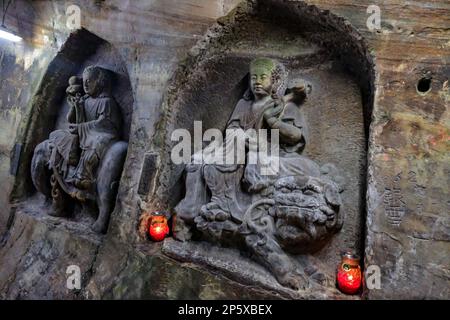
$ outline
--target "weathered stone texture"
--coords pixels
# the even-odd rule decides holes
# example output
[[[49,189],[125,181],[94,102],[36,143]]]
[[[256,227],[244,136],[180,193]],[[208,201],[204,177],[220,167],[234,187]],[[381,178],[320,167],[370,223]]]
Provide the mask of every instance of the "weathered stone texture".
[[[367,40],[376,58],[376,89],[369,145],[368,192],[368,208],[366,248],[366,266],[373,264],[381,267],[381,290],[368,291],[368,298],[449,298],[450,292],[449,268],[450,264],[449,221],[450,125],[448,80],[450,76],[449,31],[450,20],[448,14],[450,6],[446,1],[425,2],[419,1],[404,5],[402,1],[395,1],[388,4],[380,4],[382,19],[382,31],[370,33],[365,26],[365,16],[357,8],[376,3],[372,1],[359,2],[357,7],[347,1],[334,5],[330,2],[312,1],[349,18]],[[432,76],[430,91],[424,95],[417,94],[416,87],[419,80],[428,74]]]
[[[168,90],[169,80],[186,54],[214,21],[229,12],[238,1],[183,0],[131,1],[70,1],[82,8],[82,26],[109,42],[117,49],[129,72],[135,102],[128,154],[117,203],[108,234],[103,237],[90,236],[82,223],[75,226],[70,222],[62,222],[20,207],[10,211],[9,195],[16,180],[9,173],[10,153],[15,143],[23,142],[31,106],[31,100],[47,67],[69,35],[65,22],[66,3],[62,1],[21,1],[11,6],[6,23],[18,28],[26,40],[21,46],[0,42],[0,231],[4,235],[0,250],[0,298],[20,298],[265,298],[274,296],[258,288],[245,286],[191,263],[181,263],[160,254],[161,246],[139,240],[136,232],[142,199],[137,192],[145,153],[162,141],[155,133],[159,128],[164,93]],[[378,265],[382,273],[380,290],[369,290],[365,296],[370,299],[389,298],[450,298],[450,203],[449,199],[450,151],[449,79],[450,75],[450,4],[445,0],[416,1],[348,0],[311,0],[306,2],[343,17],[351,23],[366,41],[375,60],[375,93],[369,135],[365,266]],[[85,289],[80,292],[72,292],[65,289],[67,265],[80,264]],[[366,27],[368,5],[377,5],[381,8],[382,30],[371,32]],[[431,91],[420,95],[416,89],[419,78],[431,76]],[[289,1],[294,4],[304,5],[302,1]],[[6,234],[8,218],[12,224]],[[264,53],[271,48],[260,48]]]

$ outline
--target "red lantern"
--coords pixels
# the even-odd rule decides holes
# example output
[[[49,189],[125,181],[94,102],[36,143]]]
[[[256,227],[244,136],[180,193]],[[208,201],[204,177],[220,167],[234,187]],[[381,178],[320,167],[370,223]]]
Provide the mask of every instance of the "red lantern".
[[[165,215],[163,213],[159,212],[154,212],[151,214],[151,218],[149,228],[149,234],[152,240],[155,241],[162,241],[167,236],[169,232],[169,228],[167,219]]]
[[[360,257],[348,251],[347,253],[343,254],[341,263],[337,271],[337,283],[338,287],[343,293],[350,294],[354,294],[358,292],[361,286],[362,280],[362,275],[360,265]]]

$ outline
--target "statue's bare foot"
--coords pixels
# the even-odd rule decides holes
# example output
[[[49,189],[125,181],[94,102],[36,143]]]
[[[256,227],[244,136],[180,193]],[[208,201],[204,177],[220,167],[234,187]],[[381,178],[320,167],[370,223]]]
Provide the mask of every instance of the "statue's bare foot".
[[[91,227],[91,228],[94,232],[103,234],[106,233],[106,232],[107,227],[106,224],[102,222],[97,220]]]
[[[230,214],[222,210],[217,203],[211,202],[203,206],[202,205],[201,212],[203,216],[203,217],[209,221],[225,221],[230,218]]]
[[[260,192],[264,189],[268,187],[270,184],[267,182],[259,182],[252,185],[248,188],[248,191],[251,193],[256,193]]]

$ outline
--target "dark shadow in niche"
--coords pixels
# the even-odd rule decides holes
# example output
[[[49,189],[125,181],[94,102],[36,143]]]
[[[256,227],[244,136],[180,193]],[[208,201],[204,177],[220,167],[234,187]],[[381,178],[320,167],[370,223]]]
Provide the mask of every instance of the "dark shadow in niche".
[[[85,29],[79,29],[72,33],[49,65],[41,81],[38,89],[31,101],[31,106],[23,136],[22,145],[22,150],[14,188],[11,197],[12,201],[24,204],[28,203],[38,205],[37,197],[31,176],[30,169],[32,157],[36,146],[48,138],[50,133],[59,129],[68,129],[68,123],[66,116],[69,108],[66,91],[70,77],[75,76],[81,77],[84,69],[89,66],[96,66],[102,68],[109,75],[111,82],[111,94],[120,108],[121,126],[120,139],[123,143],[120,159],[126,155],[126,145],[129,139],[132,113],[134,105],[134,101],[131,84],[126,66],[113,46],[101,38]],[[85,217],[73,217],[76,219],[86,220]],[[102,165],[107,166],[100,161],[99,170]],[[93,218],[89,216],[87,222]],[[118,186],[114,185],[116,191]],[[124,158],[122,164],[117,167],[122,167]]]
[[[295,258],[306,269],[311,270],[323,285],[313,293],[317,297],[332,297],[336,294],[334,287],[334,275],[342,251],[350,249],[363,256],[364,241],[367,139],[372,110],[374,70],[372,58],[361,35],[344,19],[305,3],[270,0],[261,0],[238,8],[209,30],[207,40],[203,40],[190,52],[198,52],[189,56],[173,77],[163,105],[163,116],[156,129],[155,149],[161,150],[161,166],[155,180],[159,182],[158,187],[148,196],[149,206],[173,208],[181,199],[189,186],[184,187],[183,173],[184,165],[174,165],[171,161],[170,152],[177,142],[171,141],[171,133],[176,129],[187,129],[193,138],[194,121],[202,121],[202,133],[211,128],[224,129],[229,118],[248,83],[247,77],[249,62],[256,57],[270,57],[282,62],[290,72],[289,79],[292,85],[300,79],[311,85],[312,91],[302,108],[307,122],[306,133],[310,141],[303,153],[322,164],[332,162],[342,170],[346,183],[343,195],[343,208],[346,216],[342,230],[331,239],[327,246],[316,252]],[[163,252],[176,259],[194,262],[206,268],[218,269],[233,279],[249,284],[256,284],[290,297],[299,297],[299,294],[282,287],[263,271],[246,271],[256,267],[244,257],[236,258],[231,247],[214,255],[213,245],[203,242],[196,244],[192,241],[183,243],[167,240],[163,247]],[[311,291],[305,290],[300,296],[310,295]]]

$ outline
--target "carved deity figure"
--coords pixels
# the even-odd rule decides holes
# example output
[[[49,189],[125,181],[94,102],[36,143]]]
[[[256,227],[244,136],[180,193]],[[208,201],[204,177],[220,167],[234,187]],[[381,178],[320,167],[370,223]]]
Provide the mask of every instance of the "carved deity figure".
[[[50,179],[52,188],[51,195],[53,199],[54,210],[53,215],[60,216],[65,215],[66,203],[65,194],[83,203],[90,201],[99,202],[100,218],[94,226],[95,231],[105,232],[108,213],[103,212],[108,205],[102,202],[111,202],[111,195],[105,190],[112,187],[101,183],[111,184],[116,183],[123,164],[124,151],[126,154],[126,143],[120,141],[121,136],[122,118],[120,109],[110,92],[111,86],[111,80],[107,70],[97,66],[89,66],[84,70],[82,80],[74,76],[69,79],[69,85],[66,91],[70,108],[67,117],[70,129],[53,131],[47,140],[36,147],[32,165],[32,173],[33,181],[38,190],[46,194],[44,186],[46,177],[42,175],[42,165],[48,157],[47,165],[52,174]],[[111,160],[119,163],[113,165],[119,172],[109,172],[105,178],[99,176],[97,171],[102,160],[115,154],[119,158]],[[106,189],[99,191],[99,187]]]
[[[98,67],[87,67],[83,73],[83,85],[86,95],[80,99],[78,97],[70,95],[68,100],[71,107],[67,117],[69,123],[69,131],[79,137],[79,143],[81,150],[81,156],[76,169],[71,180],[76,187],[83,189],[89,190],[94,182],[95,178],[95,174],[99,161],[102,157],[106,149],[112,142],[120,139],[122,121],[119,107],[109,93],[110,87],[110,79],[104,70]]]
[[[317,163],[301,154],[306,144],[304,119],[300,108],[307,95],[307,85],[287,89],[287,72],[284,66],[276,60],[265,58],[257,58],[250,63],[250,86],[238,103],[228,122],[227,129],[241,129],[246,132],[251,128],[257,132],[261,129],[268,129],[267,145],[271,144],[270,130],[276,130],[279,137],[279,154],[267,156],[277,158],[278,170],[268,174],[263,173],[263,162],[251,163],[250,158],[259,152],[258,147],[251,143],[246,144],[246,160],[244,164],[189,163],[186,167],[186,197],[175,207],[177,223],[175,237],[179,240],[186,241],[196,237],[225,245],[236,246],[251,253],[252,257],[270,270],[281,284],[297,289],[306,285],[307,279],[303,271],[298,268],[287,252],[295,254],[318,250],[331,235],[341,228],[343,220],[340,210],[341,202],[340,193],[343,189],[338,183],[341,179],[336,168],[331,163],[321,167]]]

